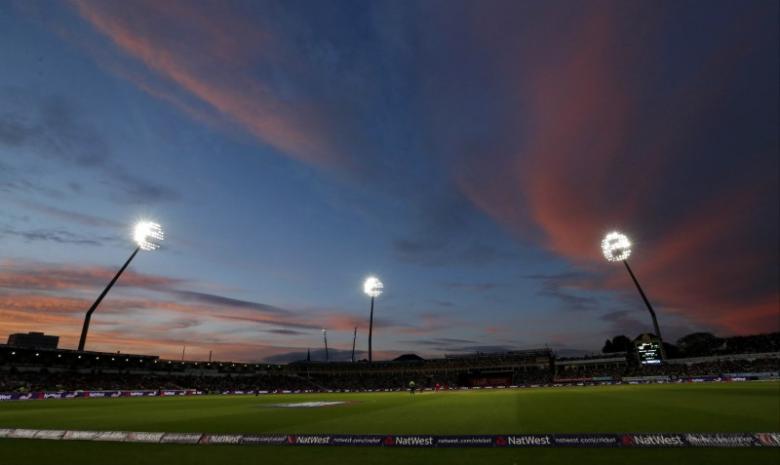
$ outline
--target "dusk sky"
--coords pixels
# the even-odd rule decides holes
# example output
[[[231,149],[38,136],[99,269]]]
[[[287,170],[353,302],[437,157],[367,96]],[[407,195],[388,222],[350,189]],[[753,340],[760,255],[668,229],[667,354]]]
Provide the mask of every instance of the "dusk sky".
[[[216,359],[288,361],[322,346],[321,329],[327,328],[331,348],[348,351],[357,325],[359,350],[366,350],[369,307],[361,282],[372,273],[383,280],[386,292],[376,302],[374,346],[376,360],[411,351],[429,357],[451,353],[548,347],[561,352],[598,351],[607,337],[653,331],[650,317],[623,266],[603,260],[599,241],[613,228],[625,232],[636,245],[629,261],[655,307],[667,341],[698,330],[727,336],[780,330],[778,278],[779,144],[778,1],[731,1],[152,1],[0,1],[0,342],[14,332],[40,331],[60,335],[60,347],[76,348],[84,313],[134,248],[131,225],[141,218],[162,223],[167,237],[160,250],[140,253],[93,317],[86,348],[179,357],[185,344],[188,359]]]

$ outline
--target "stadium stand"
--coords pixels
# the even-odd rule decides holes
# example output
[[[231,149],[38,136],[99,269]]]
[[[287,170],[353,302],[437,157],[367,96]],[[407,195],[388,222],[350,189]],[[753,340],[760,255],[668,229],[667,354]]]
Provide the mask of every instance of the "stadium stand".
[[[137,390],[192,389],[207,392],[246,391],[402,390],[412,380],[423,389],[438,384],[449,388],[612,383],[617,382],[672,381],[704,376],[749,379],[760,377],[777,377],[780,370],[780,352],[733,354],[667,360],[662,366],[639,366],[627,352],[577,358],[557,358],[547,349],[488,354],[460,355],[428,360],[407,358],[401,361],[363,362],[295,362],[287,365],[163,360],[155,356],[77,351],[58,349],[30,349],[0,345],[0,392],[66,391],[85,390]]]

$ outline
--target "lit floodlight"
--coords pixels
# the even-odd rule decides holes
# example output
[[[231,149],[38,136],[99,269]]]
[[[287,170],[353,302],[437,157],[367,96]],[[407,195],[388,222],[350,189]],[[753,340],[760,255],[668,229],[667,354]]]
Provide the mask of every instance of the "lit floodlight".
[[[136,224],[134,232],[134,240],[140,249],[146,251],[153,251],[160,247],[159,241],[160,242],[164,240],[164,232],[159,224],[146,221],[142,221]]]
[[[372,342],[373,324],[374,302],[375,298],[382,294],[383,290],[383,284],[377,277],[372,276],[367,278],[364,284],[364,291],[371,299],[368,342],[368,361],[372,363]]]
[[[631,253],[631,243],[627,236],[621,233],[615,231],[607,234],[603,240],[601,245],[604,256],[608,261],[615,262],[627,260]]]
[[[140,250],[149,251],[156,250],[161,245],[159,244],[164,238],[164,233],[160,225],[156,223],[147,221],[141,221],[136,224],[134,229],[133,238],[137,247],[91,306],[87,311],[84,320],[78,347],[78,351],[84,351],[87,336],[91,320],[91,316],[100,304],[103,299],[125,270]]]
[[[665,358],[663,346],[663,340],[655,312],[650,302],[639,283],[630,266],[627,260],[631,254],[631,243],[627,236],[614,230],[606,235],[601,244],[603,254],[606,259],[611,262],[622,262],[634,283],[648,310],[651,316],[655,333],[660,343],[661,359]]]
[[[372,277],[367,278],[364,284],[364,291],[368,296],[373,298],[378,296],[382,294],[383,290],[383,283],[377,278],[372,276]]]

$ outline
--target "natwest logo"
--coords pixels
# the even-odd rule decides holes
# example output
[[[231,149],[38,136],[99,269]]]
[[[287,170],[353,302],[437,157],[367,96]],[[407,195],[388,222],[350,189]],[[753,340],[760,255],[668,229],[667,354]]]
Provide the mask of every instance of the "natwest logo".
[[[650,434],[646,435],[632,435],[631,437],[635,445],[640,446],[684,446],[685,444],[682,438],[678,435],[663,435],[659,434],[653,435]]]
[[[407,436],[405,437],[401,436],[395,438],[395,445],[400,446],[433,446],[433,437],[429,436]]]
[[[525,435],[523,436],[508,436],[507,440],[508,446],[547,446],[551,445],[551,441],[549,436],[544,435],[540,436],[532,435]]]
[[[328,445],[330,442],[330,436],[304,436],[298,435],[296,438],[296,444],[307,445]]]
[[[242,438],[242,435],[205,435],[201,438],[200,443],[205,444],[239,444]]]

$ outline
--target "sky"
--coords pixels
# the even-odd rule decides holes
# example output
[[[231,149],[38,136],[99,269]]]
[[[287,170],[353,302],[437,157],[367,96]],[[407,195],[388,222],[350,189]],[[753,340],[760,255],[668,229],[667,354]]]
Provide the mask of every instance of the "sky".
[[[635,243],[629,262],[657,311],[662,333],[669,342],[696,330],[731,336],[780,330],[779,298],[778,9],[777,1],[331,1],[0,1],[0,341],[15,332],[42,331],[60,336],[60,347],[76,348],[85,311],[134,249],[131,225],[144,218],[163,224],[167,236],[160,250],[139,253],[92,318],[87,349],[173,356],[199,359],[288,361],[302,358],[310,347],[319,358],[325,328],[333,358],[348,358],[356,326],[358,357],[366,356],[369,305],[361,283],[370,274],[383,280],[386,292],[376,300],[373,341],[375,360],[412,352],[431,357],[463,352],[550,348],[560,353],[598,352],[606,338],[652,331],[652,322],[624,267],[602,258],[599,244],[604,234],[617,228]]]

